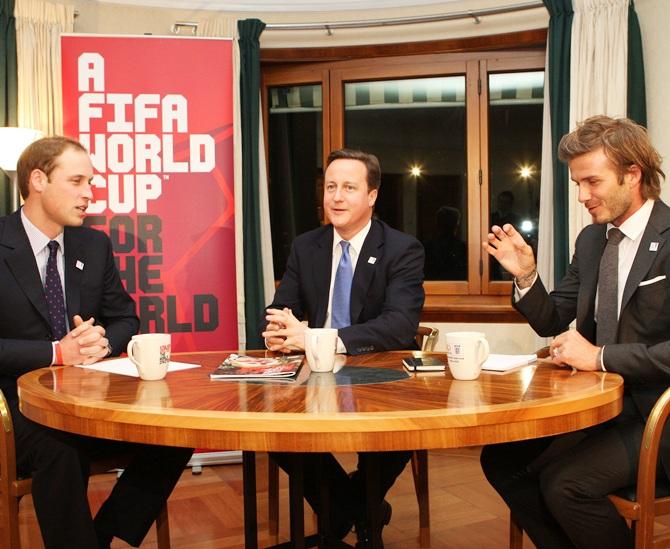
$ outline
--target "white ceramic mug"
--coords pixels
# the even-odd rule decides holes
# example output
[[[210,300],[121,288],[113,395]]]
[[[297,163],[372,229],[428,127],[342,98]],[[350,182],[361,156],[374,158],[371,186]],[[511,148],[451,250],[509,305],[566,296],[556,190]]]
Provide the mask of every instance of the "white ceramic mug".
[[[163,379],[166,375],[170,359],[171,345],[171,335],[163,333],[156,333],[154,334],[141,334],[133,336],[127,347],[127,353],[129,358],[135,365],[141,378],[148,381]]]
[[[308,365],[313,372],[330,372],[334,369],[337,345],[337,338],[338,330],[327,328],[309,328],[304,332],[305,346],[305,353]]]
[[[481,367],[488,357],[489,353],[489,346],[484,333],[478,332],[452,332],[446,334],[447,353],[449,368],[454,379],[461,380],[472,380],[477,378],[481,371]]]

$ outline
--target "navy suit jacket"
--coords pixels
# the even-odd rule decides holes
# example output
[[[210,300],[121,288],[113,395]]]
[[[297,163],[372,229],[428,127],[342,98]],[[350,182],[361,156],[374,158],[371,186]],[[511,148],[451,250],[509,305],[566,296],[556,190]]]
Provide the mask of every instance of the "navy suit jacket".
[[[35,259],[18,211],[0,219],[0,322],[0,387],[8,399],[16,399],[16,378],[29,371],[49,365],[52,360],[52,333],[44,291]],[[93,316],[97,324],[103,325],[114,355],[124,351],[129,340],[138,331],[139,325],[134,302],[123,287],[113,258],[111,242],[103,232],[83,227],[66,227],[64,231],[64,265],[67,314],[71,328],[73,316],[78,314],[85,320]]]
[[[606,369],[623,377],[626,398],[630,398],[645,421],[657,399],[670,384],[670,242],[670,208],[658,199],[654,206],[625,285],[618,324],[617,343],[604,346],[603,359]],[[528,320],[532,328],[541,336],[553,336],[565,331],[572,320],[576,319],[577,330],[588,340],[596,343],[595,304],[600,259],[606,244],[606,225],[589,225],[578,235],[574,256],[566,275],[555,290],[549,295],[539,279],[526,295],[514,305]],[[670,470],[670,442],[665,436],[662,446],[662,455],[666,470]]]
[[[351,326],[339,329],[338,334],[350,355],[397,349],[416,348],[415,335],[424,301],[423,279],[424,251],[420,242],[413,237],[392,228],[380,221],[373,219],[359,256],[353,278],[350,303]],[[310,327],[323,327],[327,315],[332,263],[333,240],[334,228],[328,224],[299,236],[293,242],[285,273],[269,308],[290,308],[297,318],[308,321]]]

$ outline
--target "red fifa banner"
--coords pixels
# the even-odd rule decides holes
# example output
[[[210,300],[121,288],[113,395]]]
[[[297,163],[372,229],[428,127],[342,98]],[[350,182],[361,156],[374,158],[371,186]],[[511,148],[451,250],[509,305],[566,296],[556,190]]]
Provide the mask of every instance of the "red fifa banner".
[[[79,140],[90,152],[95,174],[93,181],[94,200],[87,211],[86,225],[105,231],[111,237],[123,283],[138,305],[142,332],[171,332],[173,352],[238,348],[233,180],[232,40],[219,39],[78,35],[64,35],[61,39],[64,133]]]

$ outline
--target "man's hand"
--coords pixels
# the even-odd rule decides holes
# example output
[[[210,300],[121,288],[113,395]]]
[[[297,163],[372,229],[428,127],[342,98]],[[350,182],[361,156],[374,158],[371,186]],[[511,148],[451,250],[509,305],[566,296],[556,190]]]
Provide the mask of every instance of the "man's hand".
[[[497,260],[501,265],[506,270],[516,278],[522,278],[530,275],[534,273],[536,269],[536,264],[532,248],[526,243],[522,237],[511,224],[505,224],[502,228],[496,225],[491,228],[491,232],[488,235],[488,241],[481,244],[483,249]]]
[[[94,319],[92,317],[85,321],[79,315],[75,315],[73,319],[75,326],[60,342],[63,363],[68,365],[81,364],[93,364],[106,356],[108,351],[108,341],[105,337],[105,330],[102,326],[94,325]]]
[[[308,327],[295,317],[290,309],[285,308],[281,310],[277,309],[267,309],[266,319],[268,322],[266,329],[261,335],[265,338],[269,350],[287,353],[297,350],[304,350],[304,332]]]
[[[592,344],[579,333],[575,330],[570,330],[561,334],[554,339],[550,345],[550,355],[553,363],[560,365],[564,365],[571,366],[578,370],[589,371],[601,371],[601,366],[598,360],[599,347]]]

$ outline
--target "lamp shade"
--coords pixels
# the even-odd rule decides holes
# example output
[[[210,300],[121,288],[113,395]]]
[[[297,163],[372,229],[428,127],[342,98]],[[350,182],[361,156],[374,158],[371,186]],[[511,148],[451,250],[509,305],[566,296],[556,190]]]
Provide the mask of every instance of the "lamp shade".
[[[44,135],[42,131],[33,129],[10,127],[0,127],[0,168],[5,171],[10,172],[16,171],[17,162],[21,154],[27,146]]]

